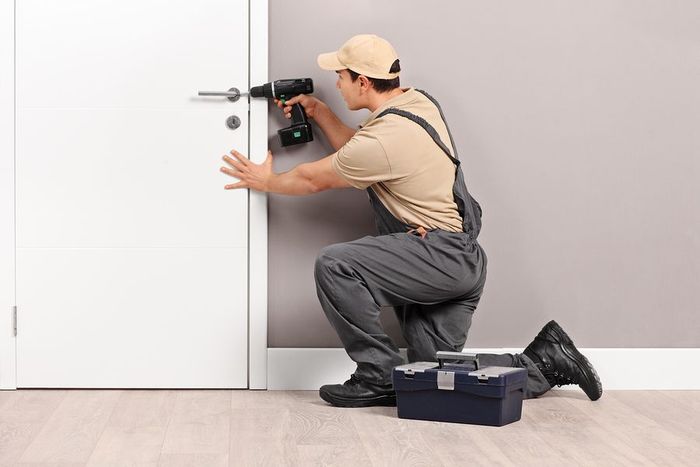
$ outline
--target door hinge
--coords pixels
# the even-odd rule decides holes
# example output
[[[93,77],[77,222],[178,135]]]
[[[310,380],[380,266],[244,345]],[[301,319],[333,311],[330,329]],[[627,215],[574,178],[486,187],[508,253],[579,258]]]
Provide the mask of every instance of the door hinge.
[[[13,334],[16,338],[17,334],[17,306],[13,306]]]

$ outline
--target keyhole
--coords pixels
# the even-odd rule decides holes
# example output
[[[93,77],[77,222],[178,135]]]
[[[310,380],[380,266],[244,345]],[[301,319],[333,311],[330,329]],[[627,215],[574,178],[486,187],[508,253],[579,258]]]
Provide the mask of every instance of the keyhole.
[[[235,115],[234,115],[227,117],[226,123],[227,127],[232,130],[234,130],[241,126],[241,121],[239,117]]]

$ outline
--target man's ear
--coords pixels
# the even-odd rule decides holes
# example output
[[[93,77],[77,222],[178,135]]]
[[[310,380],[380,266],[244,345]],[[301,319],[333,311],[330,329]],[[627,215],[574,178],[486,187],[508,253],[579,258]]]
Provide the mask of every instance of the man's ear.
[[[360,81],[361,90],[362,90],[366,91],[370,89],[371,83],[367,77],[361,74],[358,78]]]

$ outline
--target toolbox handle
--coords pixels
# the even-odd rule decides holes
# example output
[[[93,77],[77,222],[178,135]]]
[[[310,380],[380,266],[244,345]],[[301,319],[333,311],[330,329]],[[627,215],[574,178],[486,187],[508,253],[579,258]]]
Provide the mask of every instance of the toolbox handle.
[[[439,364],[439,368],[443,368],[443,361],[456,360],[461,360],[474,363],[474,370],[479,370],[479,362],[477,354],[475,353],[452,352],[448,351],[439,351],[435,354]]]

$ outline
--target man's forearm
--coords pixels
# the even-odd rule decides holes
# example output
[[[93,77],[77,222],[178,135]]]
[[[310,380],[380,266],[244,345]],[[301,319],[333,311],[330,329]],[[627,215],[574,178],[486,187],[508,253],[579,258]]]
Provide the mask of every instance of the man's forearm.
[[[324,133],[334,149],[336,151],[352,138],[356,131],[342,123],[342,122],[332,111],[324,102],[317,111],[314,119]]]
[[[307,164],[300,164],[291,170],[280,174],[272,174],[268,180],[266,190],[267,192],[291,195],[306,195],[316,193],[318,190],[306,168]]]

